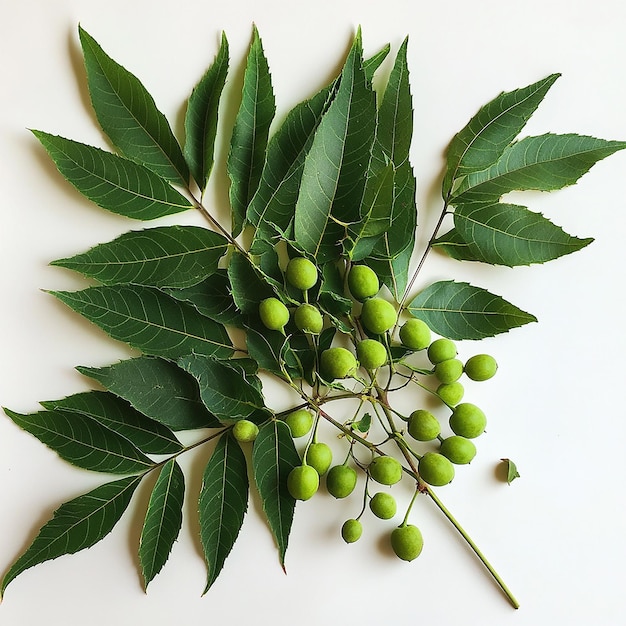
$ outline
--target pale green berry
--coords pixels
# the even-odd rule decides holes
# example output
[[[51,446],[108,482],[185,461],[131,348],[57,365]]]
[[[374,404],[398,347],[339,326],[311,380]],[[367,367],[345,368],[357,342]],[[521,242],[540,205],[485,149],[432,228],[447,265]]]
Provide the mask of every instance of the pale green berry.
[[[463,363],[459,360],[454,358],[438,362],[435,366],[434,371],[436,376],[441,383],[452,383],[458,380],[463,373]]]
[[[301,465],[292,469],[287,478],[287,487],[290,494],[295,500],[308,500],[316,493],[319,487],[319,475],[315,469],[306,465]]]
[[[380,289],[379,279],[374,271],[366,265],[354,265],[350,270],[348,276],[348,287],[352,296],[359,301],[363,301],[377,294]]]
[[[426,323],[418,319],[413,318],[406,321],[400,329],[399,334],[401,343],[408,348],[415,351],[422,350],[429,346],[431,338],[431,332]]]
[[[310,412],[305,409],[299,409],[288,414],[285,420],[291,431],[292,437],[297,438],[305,436],[311,429],[313,422],[313,417]]]
[[[457,354],[456,346],[454,342],[445,338],[440,338],[431,343],[428,349],[428,357],[432,364],[436,364],[446,360],[455,358]]]
[[[259,313],[261,320],[265,327],[271,330],[275,330],[282,331],[289,320],[289,310],[279,299],[272,297],[260,301],[259,308]]]
[[[233,426],[232,432],[235,439],[240,442],[245,443],[250,442],[255,440],[259,432],[258,426],[249,420],[242,419],[237,421]]]
[[[318,279],[318,271],[315,265],[309,259],[302,257],[295,257],[289,261],[286,270],[286,277],[289,284],[303,291],[310,289],[315,285]]]
[[[359,540],[362,534],[362,525],[360,521],[355,519],[347,519],[342,526],[341,533],[343,540],[347,543],[353,543]]]
[[[320,311],[314,305],[304,303],[299,306],[294,313],[294,323],[298,329],[304,332],[312,334],[318,334],[322,331],[323,325],[323,317]]]
[[[384,333],[393,327],[397,320],[397,314],[392,304],[382,298],[375,297],[369,299],[364,302],[361,313],[361,322],[366,329],[377,335]]]
[[[387,351],[385,346],[377,340],[371,339],[366,339],[359,342],[356,347],[357,355],[361,365],[362,366],[369,371],[373,371],[384,365],[387,361]]]
[[[465,373],[471,380],[478,381],[484,381],[493,377],[496,373],[498,366],[496,360],[491,355],[483,354],[479,354],[473,356],[468,359],[465,365]]]
[[[476,447],[472,441],[463,437],[455,435],[445,439],[441,444],[439,452],[449,459],[453,464],[467,464],[472,461],[476,454]]]
[[[334,347],[323,351],[320,358],[320,372],[324,380],[332,381],[332,380],[345,378],[354,374],[358,366],[355,356],[348,350],[342,347]]]
[[[434,486],[442,486],[448,484],[453,480],[455,473],[454,468],[450,460],[441,454],[434,452],[427,452],[420,460],[418,464],[418,471],[421,478],[427,483]]]
[[[395,498],[391,494],[383,492],[378,492],[370,499],[369,506],[373,514],[377,517],[385,520],[393,518],[397,511],[397,506]]]
[[[414,525],[408,524],[399,527],[393,530],[390,537],[391,545],[394,552],[399,558],[405,561],[412,561],[420,555],[423,547],[423,538],[420,530]]]
[[[483,411],[477,406],[471,403],[461,403],[454,408],[449,420],[449,424],[454,433],[463,437],[470,439],[477,437],[482,434],[486,426],[486,417]]]
[[[398,460],[389,456],[378,456],[370,464],[368,470],[372,479],[381,484],[388,485],[392,485],[400,481],[402,477],[402,466]]]
[[[462,384],[458,382],[447,383],[443,383],[439,385],[436,391],[437,395],[441,398],[443,402],[452,407],[460,402],[464,395],[464,388]]]
[[[306,463],[311,466],[314,467],[320,476],[325,474],[328,470],[332,462],[332,451],[328,445],[322,442],[317,442],[310,445],[306,453]]]
[[[424,409],[419,409],[411,413],[408,424],[408,431],[411,436],[418,441],[430,441],[434,439],[440,434],[441,428],[439,421],[432,413]]]
[[[357,479],[357,473],[352,467],[345,465],[337,465],[329,469],[326,478],[326,486],[329,493],[334,497],[338,499],[344,498],[350,495],[356,487]]]

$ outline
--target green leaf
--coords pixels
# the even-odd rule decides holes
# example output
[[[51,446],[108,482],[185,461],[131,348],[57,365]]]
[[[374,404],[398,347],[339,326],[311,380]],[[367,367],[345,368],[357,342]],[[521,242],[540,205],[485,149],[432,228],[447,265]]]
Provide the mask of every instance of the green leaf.
[[[453,259],[464,261],[481,261],[471,250],[470,246],[461,236],[457,230],[453,228],[437,238],[433,243],[433,247],[444,252]]]
[[[184,147],[184,155],[194,179],[202,191],[205,189],[214,163],[214,148],[217,130],[219,101],[227,78],[229,62],[229,48],[225,33],[222,33],[220,48],[213,62],[194,89],[189,98],[185,118],[185,127],[186,141]]]
[[[26,415],[19,414],[5,408],[5,412],[19,427],[33,435],[65,460],[78,467],[94,471],[116,474],[135,474],[146,471],[155,464],[133,445],[129,440],[91,418],[79,413],[66,411],[43,411]]]
[[[246,344],[249,354],[258,364],[259,368],[272,373],[282,378],[284,377],[283,367],[292,379],[303,378],[304,374],[303,366],[298,356],[291,347],[289,339],[277,331],[271,331],[264,328],[259,328],[248,327],[246,333]]]
[[[89,288],[76,292],[49,292],[75,311],[98,326],[116,340],[123,341],[149,355],[158,356],[174,359],[189,353],[210,354],[227,359],[234,351],[225,328],[200,314],[194,307],[178,301],[154,288],[139,286],[103,286]]]
[[[543,99],[560,74],[553,74],[529,86],[509,92],[504,92],[482,107],[461,131],[455,135],[448,148],[446,158],[446,171],[442,191],[444,199],[447,199],[455,180],[459,177],[469,173],[487,168],[498,160],[506,148],[520,132]]]
[[[537,320],[534,316],[521,310],[499,296],[492,294],[486,290],[463,282],[441,281],[432,284],[415,297],[407,306],[408,311],[415,317],[424,320],[436,334],[456,340],[470,339],[475,340],[496,335]]]
[[[370,429],[372,421],[372,417],[369,413],[365,413],[361,419],[352,423],[352,428],[360,433],[367,433]]]
[[[626,147],[626,142],[601,140],[593,137],[571,134],[561,135],[545,134],[540,136],[527,137],[507,148],[497,162],[484,170],[470,173],[460,180],[458,187],[453,191],[451,203],[455,205],[471,202],[490,202],[513,190],[532,190],[549,191],[559,189],[573,184],[598,161]]]
[[[258,316],[258,305],[264,299],[276,295],[270,283],[266,280],[259,268],[251,263],[250,259],[238,252],[234,252],[230,258],[228,269],[228,276],[230,280],[232,294],[235,304],[239,310],[246,314],[251,315]]]
[[[249,487],[247,474],[246,459],[238,443],[227,433],[219,439],[218,443],[205,468],[199,503],[200,531],[201,540],[208,569],[207,583],[204,592],[206,593],[219,575],[240,531],[247,508]]]
[[[138,449],[147,454],[168,454],[180,451],[182,446],[170,429],[146,416],[135,409],[127,402],[111,393],[100,391],[92,391],[75,394],[59,400],[41,402],[42,406],[48,410],[69,413],[78,413],[94,420],[111,430],[126,438],[135,445]]]
[[[192,209],[193,205],[162,178],[143,166],[127,159],[91,146],[33,129],[33,134],[37,137],[55,163],[60,173],[84,196],[106,210],[137,220],[150,220]]]
[[[368,82],[372,82],[375,73],[387,57],[391,49],[390,44],[387,44],[371,57],[368,58],[363,61],[363,68]]]
[[[280,562],[283,567],[295,508],[295,501],[288,491],[287,486],[287,476],[293,468],[302,463],[294,444],[289,428],[285,422],[274,420],[262,426],[253,446],[252,461],[255,482],[261,499],[263,508],[271,530],[277,544]]]
[[[500,460],[504,463],[506,471],[506,480],[509,485],[516,479],[520,477],[520,475],[515,464],[512,460],[507,458],[504,458]]]
[[[0,591],[3,595],[8,584],[28,568],[66,554],[72,554],[94,545],[108,534],[119,520],[126,509],[134,492],[142,477],[131,476],[105,484],[60,506],[54,513],[53,518],[44,525],[30,546],[14,563],[3,578]]]
[[[592,242],[593,238],[581,239],[569,235],[542,215],[518,205],[499,203],[461,205],[455,208],[454,217],[455,228],[461,238],[468,243],[470,249],[482,262],[509,266],[528,265],[532,263],[542,263],[579,250]]]
[[[197,383],[195,379],[173,363],[159,358],[143,356],[125,360],[110,366],[101,368],[77,367],[79,372],[97,381],[112,393],[129,402],[135,409],[175,431],[221,426],[220,422],[210,414],[201,402]]]
[[[182,524],[182,507],[184,499],[184,474],[174,458],[164,464],[160,471],[156,482],[152,490],[140,538],[139,555],[145,589],[161,570],[168,558],[174,542],[177,538]]]
[[[196,354],[191,354],[178,360],[178,365],[197,379],[199,385],[201,398],[206,408],[223,423],[230,424],[239,419],[246,418],[254,411],[264,407],[264,401],[260,383],[255,375],[246,375],[237,366],[236,361],[217,361],[207,356]]]
[[[247,208],[258,187],[264,162],[270,125],[275,114],[275,103],[268,64],[264,54],[260,37],[255,26],[253,33],[253,39],[250,47],[245,70],[241,104],[235,120],[227,164],[227,170],[231,182],[230,195],[233,223],[233,235],[237,236],[244,227]]]
[[[226,252],[228,241],[221,235],[202,227],[174,225],[129,232],[108,243],[101,244],[82,254],[54,261],[50,264],[74,270],[108,285],[129,283],[164,288],[182,288],[195,285],[217,270],[219,260]]]
[[[186,186],[188,182],[189,172],[181,150],[164,115],[158,110],[152,97],[138,79],[106,54],[95,40],[83,29],[79,27],[79,34],[84,56],[88,83],[92,104],[101,127],[118,149],[129,158],[135,160],[165,179]]]

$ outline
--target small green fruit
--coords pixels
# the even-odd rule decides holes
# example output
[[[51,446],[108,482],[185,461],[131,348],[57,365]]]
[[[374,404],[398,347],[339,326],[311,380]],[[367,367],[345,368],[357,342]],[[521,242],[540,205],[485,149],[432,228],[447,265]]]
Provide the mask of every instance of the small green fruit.
[[[369,503],[370,509],[375,516],[381,519],[388,520],[395,516],[397,510],[397,506],[395,498],[391,494],[383,492],[377,492],[371,499]]]
[[[368,470],[372,479],[381,484],[388,485],[392,485],[400,481],[402,477],[402,466],[397,459],[387,456],[378,456],[370,464]]]
[[[492,356],[485,354],[479,354],[473,356],[468,359],[465,365],[465,373],[471,380],[478,381],[484,381],[493,377],[496,373],[498,366],[496,361]]]
[[[434,486],[442,486],[448,484],[453,480],[455,473],[454,468],[450,460],[441,454],[434,452],[427,452],[420,460],[418,466],[418,471],[422,479],[427,483]]]
[[[434,439],[440,434],[441,428],[439,421],[431,412],[423,409],[419,409],[411,413],[408,424],[408,432],[413,438],[419,441],[430,441]]]
[[[431,332],[426,323],[419,319],[411,318],[400,329],[399,334],[402,344],[408,348],[415,351],[422,350],[429,346],[431,338]]]
[[[414,525],[408,524],[397,528],[392,531],[390,538],[393,551],[399,558],[405,561],[411,561],[418,557],[422,550],[423,546],[423,538],[420,530]]]
[[[446,360],[455,358],[457,354],[456,346],[454,342],[445,338],[440,338],[431,343],[428,349],[428,357],[432,364],[436,364]]]
[[[292,437],[297,438],[305,436],[311,429],[313,422],[313,417],[310,412],[305,409],[299,409],[288,414],[285,420],[291,431]]]
[[[357,355],[361,365],[362,366],[369,371],[373,371],[384,365],[387,361],[387,351],[384,345],[378,341],[373,339],[366,339],[359,342],[356,347]]]
[[[357,300],[361,302],[377,294],[380,289],[380,285],[379,280],[375,272],[367,266],[363,265],[354,265],[350,270],[348,277],[348,287],[353,297]]]
[[[340,347],[334,347],[323,351],[320,358],[320,372],[324,380],[332,381],[332,380],[345,378],[354,374],[358,366],[355,356],[347,349]]]
[[[286,270],[286,276],[288,283],[300,290],[305,291],[311,288],[317,283],[318,277],[318,271],[315,265],[309,259],[302,257],[295,257],[289,261]]]
[[[332,451],[328,445],[321,442],[317,442],[310,445],[306,453],[306,463],[311,466],[314,467],[320,476],[325,474],[328,470],[332,462]]]
[[[289,310],[279,299],[272,297],[260,301],[259,308],[259,313],[261,320],[265,327],[271,330],[275,330],[282,331],[289,320]]]
[[[463,437],[470,439],[477,437],[482,434],[486,426],[486,417],[483,411],[478,407],[471,403],[461,403],[455,407],[449,420],[449,424],[454,433]]]
[[[294,313],[294,322],[297,328],[301,331],[312,334],[319,334],[323,327],[323,317],[320,311],[314,306],[306,303],[299,306]]]
[[[472,461],[476,454],[476,448],[473,442],[463,437],[455,435],[445,439],[441,444],[440,448],[440,452],[454,464],[467,464]]]
[[[435,374],[441,383],[452,383],[457,381],[463,373],[463,363],[459,360],[454,358],[438,362],[434,367]]]
[[[344,498],[350,495],[356,487],[357,479],[357,473],[352,467],[345,465],[336,465],[329,470],[326,479],[326,486],[329,493],[334,497],[339,499]]]
[[[453,382],[451,383],[443,383],[439,385],[436,391],[437,395],[441,398],[443,402],[449,406],[454,406],[460,402],[464,395],[464,386],[459,382]]]
[[[375,334],[379,335],[384,333],[393,327],[397,320],[397,314],[392,304],[382,298],[375,297],[369,299],[364,302],[361,313],[361,320],[365,328]]]
[[[342,526],[341,533],[342,537],[346,543],[353,543],[359,540],[362,534],[362,525],[360,521],[355,519],[347,519]]]
[[[298,500],[308,500],[316,493],[319,487],[319,475],[315,469],[306,465],[301,465],[292,469],[287,478],[287,488],[292,497]]]
[[[258,426],[249,420],[242,419],[237,421],[233,426],[232,432],[235,439],[240,442],[245,443],[250,442],[255,440],[259,432]]]

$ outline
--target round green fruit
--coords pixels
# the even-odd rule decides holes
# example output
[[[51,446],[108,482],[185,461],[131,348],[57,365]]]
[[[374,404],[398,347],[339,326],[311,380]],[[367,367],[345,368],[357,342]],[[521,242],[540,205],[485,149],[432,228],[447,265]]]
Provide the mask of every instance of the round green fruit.
[[[432,364],[436,364],[446,360],[455,358],[457,354],[456,346],[454,342],[445,338],[440,338],[431,343],[428,349],[428,357]]]
[[[358,366],[355,356],[347,349],[340,347],[334,347],[323,351],[320,358],[320,373],[325,380],[331,381],[337,379],[342,379],[354,374]]]
[[[238,441],[244,443],[250,442],[255,440],[259,432],[258,426],[249,420],[241,419],[236,422],[233,426],[233,430],[232,430],[234,438]]]
[[[395,309],[391,303],[381,298],[376,297],[368,299],[364,302],[361,313],[361,321],[366,329],[375,334],[379,335],[384,333],[393,327],[397,320],[397,314]]]
[[[295,257],[289,261],[286,270],[286,277],[289,284],[298,289],[305,291],[311,288],[317,283],[318,277],[318,271],[315,265],[309,259],[302,257]]]
[[[455,473],[454,468],[450,460],[441,454],[434,452],[427,452],[420,460],[418,466],[418,471],[421,478],[427,483],[434,486],[442,486],[448,484],[453,480]]]
[[[310,445],[306,453],[306,463],[315,469],[320,476],[325,474],[328,470],[332,462],[332,451],[328,445],[321,442],[317,442]]]
[[[301,500],[308,500],[316,493],[319,487],[319,475],[314,468],[306,465],[301,465],[292,469],[287,478],[287,487],[290,494],[294,499]]]
[[[431,332],[426,323],[421,320],[413,318],[404,323],[399,332],[400,340],[404,346],[415,351],[423,350],[429,346],[431,338]]]
[[[451,407],[453,407],[461,401],[464,395],[464,388],[462,384],[458,382],[447,383],[443,383],[439,385],[436,391],[437,395],[441,398],[444,403]]]
[[[299,409],[288,414],[285,420],[291,431],[292,437],[297,438],[305,436],[311,429],[313,422],[313,417],[310,412],[305,409]]]
[[[423,409],[419,409],[410,414],[408,425],[408,432],[413,438],[419,441],[430,441],[436,438],[441,433],[441,427],[437,418],[429,411]]]
[[[367,266],[363,265],[354,265],[350,270],[348,277],[348,287],[351,294],[355,299],[361,302],[377,294],[380,289],[380,285],[379,280],[375,272]]]
[[[326,486],[329,493],[334,497],[338,499],[344,498],[350,495],[356,487],[357,479],[357,473],[352,467],[345,465],[336,465],[329,470],[326,479]]]
[[[418,557],[422,550],[423,546],[423,538],[420,530],[414,525],[408,524],[399,527],[393,530],[390,537],[391,545],[394,552],[399,558],[405,561],[411,561]]]
[[[369,371],[373,371],[384,365],[387,361],[387,351],[385,346],[377,340],[371,339],[366,339],[359,342],[356,346],[357,356],[361,365],[362,366]]]
[[[496,373],[498,366],[496,360],[491,355],[483,354],[479,354],[471,357],[466,362],[464,370],[466,375],[472,380],[477,381],[484,381],[493,377]]]
[[[375,516],[381,519],[387,520],[393,518],[397,511],[397,506],[395,498],[391,494],[383,492],[377,492],[370,500],[369,505],[370,509]]]
[[[372,479],[381,484],[388,485],[392,485],[400,481],[402,477],[402,466],[398,460],[389,456],[378,456],[370,464],[368,470]]]
[[[275,330],[282,331],[289,320],[289,310],[279,299],[272,297],[260,301],[259,308],[259,313],[261,320],[265,327],[271,330]]]
[[[486,426],[486,417],[483,411],[478,407],[471,403],[461,403],[454,408],[449,420],[449,425],[455,434],[470,439],[477,437],[482,434]]]
[[[341,533],[343,540],[347,543],[353,543],[359,540],[362,534],[362,525],[360,521],[355,519],[347,519],[342,526]]]
[[[312,334],[319,334],[323,327],[323,317],[320,311],[314,306],[306,303],[299,306],[294,313],[294,322],[297,328],[301,331]]]
[[[440,452],[454,464],[467,464],[472,461],[476,454],[476,447],[472,441],[463,437],[455,435],[445,439],[441,444],[440,448]]]
[[[463,364],[460,360],[453,358],[436,363],[434,370],[436,376],[441,383],[452,383],[457,381],[463,373]]]

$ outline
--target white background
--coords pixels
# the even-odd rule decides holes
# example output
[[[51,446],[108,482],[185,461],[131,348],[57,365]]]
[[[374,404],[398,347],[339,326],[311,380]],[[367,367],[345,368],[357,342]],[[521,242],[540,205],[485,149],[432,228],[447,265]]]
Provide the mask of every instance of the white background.
[[[489,350],[501,366],[494,381],[468,386],[467,397],[484,407],[490,422],[472,466],[460,469],[454,483],[438,492],[503,576],[522,604],[515,612],[453,529],[425,498],[417,502],[411,520],[422,528],[426,543],[422,556],[409,565],[391,557],[384,538],[391,526],[367,517],[363,540],[350,547],[338,535],[341,522],[359,511],[359,495],[339,503],[323,493],[297,508],[284,576],[256,500],[252,501],[241,535],[214,587],[202,598],[205,570],[198,546],[194,501],[203,454],[185,462],[192,474],[183,530],[168,564],[144,595],[137,570],[136,547],[146,492],[142,490],[114,532],[90,550],[35,567],[11,582],[0,608],[0,624],[8,626],[138,624],[372,624],[429,623],[492,626],[552,624],[614,626],[624,623],[626,524],[623,481],[626,424],[624,413],[624,251],[626,154],[619,153],[594,167],[576,186],[550,194],[530,194],[523,200],[574,234],[597,239],[588,249],[543,266],[513,269],[467,266],[431,255],[422,281],[453,277],[486,287],[538,316],[539,322],[479,344],[462,343],[461,355]],[[80,288],[84,283],[69,272],[46,265],[50,260],[74,254],[138,225],[94,208],[62,181],[27,128],[40,129],[105,147],[88,106],[76,29],[79,21],[113,57],[139,76],[178,129],[186,97],[216,53],[221,29],[230,37],[233,74],[222,120],[232,122],[232,88],[237,87],[253,21],[258,26],[273,75],[279,120],[292,105],[318,90],[339,66],[356,26],[362,25],[366,55],[390,41],[394,54],[405,35],[410,35],[409,60],[416,118],[412,158],[418,177],[422,245],[438,213],[442,154],[450,138],[482,104],[502,91],[524,86],[556,71],[563,73],[530,123],[527,133],[576,132],[611,139],[626,139],[626,10],[619,0],[450,1],[446,2],[317,0],[313,2],[162,0],[0,0],[0,294],[0,404],[22,412],[37,411],[37,401],[58,398],[89,388],[74,365],[107,365],[130,353],[40,290]],[[5,571],[59,504],[101,483],[101,476],[72,468],[6,418],[0,417],[0,569]],[[498,479],[495,469],[501,456],[515,459],[522,477],[509,486]],[[223,215],[223,167],[217,170],[216,210]],[[196,220],[187,214],[162,223]]]

